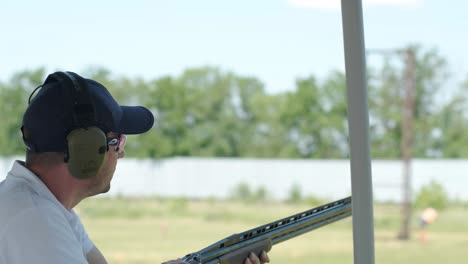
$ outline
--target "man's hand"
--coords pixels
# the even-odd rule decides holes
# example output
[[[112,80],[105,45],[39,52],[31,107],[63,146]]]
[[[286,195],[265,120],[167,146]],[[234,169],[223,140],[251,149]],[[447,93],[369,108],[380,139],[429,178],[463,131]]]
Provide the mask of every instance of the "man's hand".
[[[260,264],[269,263],[270,261],[270,260],[266,252],[264,251],[262,251],[262,252],[259,259],[257,256],[257,255],[252,252],[249,255],[246,259],[244,263],[245,264]]]
[[[252,252],[249,255],[246,259],[244,263],[245,264],[262,264],[271,262],[266,252],[264,251],[263,251],[259,258],[257,255]],[[178,260],[173,260],[161,263],[162,264],[185,264],[187,263],[183,261],[180,259],[176,259]]]

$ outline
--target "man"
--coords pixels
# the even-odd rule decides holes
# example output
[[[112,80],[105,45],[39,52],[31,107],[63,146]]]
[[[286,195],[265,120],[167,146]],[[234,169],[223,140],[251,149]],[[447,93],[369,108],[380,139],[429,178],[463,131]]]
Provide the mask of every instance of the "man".
[[[141,106],[120,106],[102,84],[70,72],[57,72],[49,75],[35,97],[31,98],[24,114],[21,129],[26,147],[26,161],[16,161],[4,181],[0,182],[0,264],[46,263],[50,264],[99,263],[107,263],[103,255],[89,238],[73,208],[84,199],[98,194],[108,192],[118,159],[123,158],[125,154],[126,135],[144,133],[152,128],[154,121],[153,113]],[[260,259],[252,253],[244,263],[266,263],[269,257],[264,253]],[[180,259],[167,262],[172,264],[183,263]]]

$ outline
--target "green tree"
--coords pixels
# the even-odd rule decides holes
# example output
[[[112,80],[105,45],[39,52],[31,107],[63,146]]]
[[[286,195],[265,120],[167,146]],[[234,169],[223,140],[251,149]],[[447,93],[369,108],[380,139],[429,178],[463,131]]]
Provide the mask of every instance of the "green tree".
[[[155,125],[149,133],[129,139],[127,147],[129,156],[159,158],[177,156],[204,156],[286,158],[348,158],[347,116],[345,75],[340,72],[333,72],[322,82],[318,82],[313,75],[297,79],[294,90],[275,94],[266,94],[263,82],[252,76],[242,76],[214,67],[203,67],[188,69],[178,76],[164,76],[148,81],[138,77],[117,76],[101,66],[85,69],[82,75],[97,80],[107,87],[119,103],[126,105],[145,105],[155,114]],[[444,157],[457,158],[468,157],[468,151],[464,147],[468,142],[467,127],[468,79],[445,104],[436,99],[447,76],[447,62],[434,49],[430,50],[415,46],[416,62],[416,107],[414,129],[414,157]],[[369,70],[369,101],[372,156],[376,158],[400,158],[402,99],[402,83],[404,69],[403,60],[397,57],[387,57],[382,67]],[[22,154],[24,150],[20,131],[22,115],[27,105],[27,98],[34,88],[45,80],[44,68],[35,70],[17,72],[9,80],[0,83],[0,109],[3,115],[0,131],[0,155]]]
[[[379,71],[370,69],[369,74],[369,97],[370,119],[372,154],[373,158],[395,158],[401,156],[400,144],[402,135],[401,132],[403,92],[403,76],[404,68],[402,57],[387,57],[383,66]],[[439,91],[447,77],[447,64],[445,59],[438,54],[437,50],[425,50],[418,46],[414,46],[415,54],[416,97],[414,119],[414,132],[413,155],[416,157],[430,157],[432,152],[430,150],[434,143],[434,128],[437,121],[438,106],[441,104],[435,100]]]
[[[343,158],[347,156],[346,100],[345,87],[345,78],[343,74],[338,72],[333,72],[322,85],[318,84],[313,76],[305,79],[299,79],[296,83],[296,91],[286,94],[286,104],[287,106],[281,114],[282,123],[287,127],[289,139],[295,144],[296,152],[296,156],[306,158],[306,157],[317,158]]]
[[[250,108],[252,103],[245,101],[251,95],[262,90],[263,86],[254,79],[240,78],[229,72],[223,72],[216,68],[204,67],[206,68],[189,69],[185,71],[178,78],[164,77],[152,82],[144,104],[151,107],[155,113],[157,118],[154,140],[159,142],[160,146],[155,149],[156,156],[240,156],[246,138],[245,134],[252,130],[248,128],[251,119]]]
[[[23,114],[27,107],[28,103],[28,99],[34,88],[42,84],[45,75],[43,68],[27,71],[22,71],[14,74],[10,79],[8,83],[0,83],[0,111],[2,114],[2,121],[0,127],[0,155],[23,155],[25,151],[25,147],[23,143],[20,129],[22,124],[22,120]]]
[[[464,158],[468,157],[468,148],[464,147],[468,145],[468,125],[468,117],[466,113],[468,112],[468,81],[466,81],[459,91],[455,94],[451,100],[443,106],[441,110],[437,114],[437,122],[433,128],[434,134],[433,132],[434,142],[432,148],[433,156],[449,158]]]
[[[258,96],[255,100],[255,108],[254,112],[256,116],[254,123],[254,131],[247,157],[248,156],[262,157],[291,158],[299,157],[295,143],[289,136],[288,124],[284,123],[284,118],[283,113],[288,109],[287,99],[284,94],[277,94],[275,95],[268,95]]]
[[[146,105],[155,110],[154,112],[156,120],[154,142],[152,142],[154,148],[155,156],[158,157],[184,155],[189,155],[189,149],[185,148],[183,142],[183,138],[187,134],[187,130],[186,122],[192,120],[186,120],[185,116],[187,111],[189,99],[186,89],[171,77],[166,76],[152,82],[149,94],[149,100]]]

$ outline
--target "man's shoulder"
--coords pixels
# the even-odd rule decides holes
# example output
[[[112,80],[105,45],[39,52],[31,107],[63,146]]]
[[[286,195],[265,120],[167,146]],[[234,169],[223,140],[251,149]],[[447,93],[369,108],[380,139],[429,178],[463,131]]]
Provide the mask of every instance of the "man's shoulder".
[[[37,194],[27,185],[18,185],[5,191],[5,189],[0,192],[0,235],[7,228],[15,228],[11,225],[17,225],[22,222],[17,219],[25,218],[36,219],[40,222],[40,220],[49,219],[56,221],[66,220],[58,207],[51,201]]]
[[[37,206],[33,203],[25,203],[29,205],[16,211],[4,221],[0,218],[0,255],[5,255],[6,263],[86,263],[82,250],[82,246],[76,238],[71,228],[66,219],[59,209],[47,203],[42,203]]]

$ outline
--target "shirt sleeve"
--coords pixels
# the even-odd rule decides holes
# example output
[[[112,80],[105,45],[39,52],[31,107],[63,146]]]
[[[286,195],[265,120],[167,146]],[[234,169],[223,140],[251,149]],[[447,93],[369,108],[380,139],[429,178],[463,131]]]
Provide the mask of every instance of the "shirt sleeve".
[[[72,216],[72,220],[71,223],[70,223],[74,231],[75,235],[78,239],[82,246],[83,252],[85,256],[93,249],[94,245],[92,241],[89,237],[81,221],[78,216],[74,210],[71,211]]]
[[[3,261],[9,264],[36,263],[39,264],[61,264],[65,263],[74,264],[88,264],[82,251],[82,247],[73,232],[63,214],[52,209],[46,210],[40,210],[37,208],[30,208],[25,210],[9,222],[6,231],[1,238],[6,243],[1,243],[0,253],[3,257]]]

